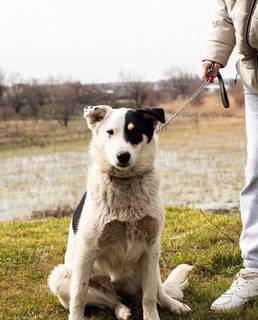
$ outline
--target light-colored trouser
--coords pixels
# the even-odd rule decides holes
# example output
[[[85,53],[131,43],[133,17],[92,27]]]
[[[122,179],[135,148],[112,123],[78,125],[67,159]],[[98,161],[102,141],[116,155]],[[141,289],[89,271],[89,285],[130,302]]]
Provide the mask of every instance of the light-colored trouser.
[[[254,268],[258,268],[258,95],[245,90],[245,111],[246,123],[247,145],[247,161],[245,175],[246,173],[246,183],[240,195],[241,218],[243,227],[240,239],[240,246],[245,267]]]

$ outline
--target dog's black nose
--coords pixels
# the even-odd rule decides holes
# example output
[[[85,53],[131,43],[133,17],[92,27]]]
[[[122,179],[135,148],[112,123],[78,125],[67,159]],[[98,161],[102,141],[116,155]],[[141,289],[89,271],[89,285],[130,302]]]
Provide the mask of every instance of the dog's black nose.
[[[123,153],[119,153],[117,154],[117,158],[120,164],[125,165],[129,162],[130,158],[130,154],[129,152],[125,152]]]

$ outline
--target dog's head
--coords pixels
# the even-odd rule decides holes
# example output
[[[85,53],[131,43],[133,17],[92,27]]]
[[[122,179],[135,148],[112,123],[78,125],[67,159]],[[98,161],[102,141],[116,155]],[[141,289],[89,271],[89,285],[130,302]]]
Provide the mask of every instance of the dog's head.
[[[111,174],[119,176],[132,176],[149,170],[153,165],[155,157],[156,145],[155,141],[154,130],[158,122],[165,122],[164,110],[160,108],[130,109],[125,108],[115,109],[105,105],[101,106],[86,107],[84,110],[84,116],[86,119],[89,127],[93,133],[93,137],[91,145],[91,153],[93,158],[103,170],[107,171]]]

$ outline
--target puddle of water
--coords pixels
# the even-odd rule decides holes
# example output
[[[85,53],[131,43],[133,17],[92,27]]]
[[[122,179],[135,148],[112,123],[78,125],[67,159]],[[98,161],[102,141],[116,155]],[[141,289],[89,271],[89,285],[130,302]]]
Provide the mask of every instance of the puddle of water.
[[[54,209],[68,205],[71,207],[75,207],[86,186],[86,177],[88,161],[88,154],[86,150],[85,152],[66,152],[41,156],[20,157],[0,159],[1,174],[0,187],[0,220],[4,220],[18,218],[25,218],[30,217],[33,211],[39,211],[49,209]]]
[[[159,150],[158,164],[161,174],[161,192],[163,199],[165,205],[178,206],[185,206],[201,208],[207,210],[234,210],[239,207],[239,193],[244,181],[244,153],[241,157],[231,158],[231,154],[218,154],[200,153],[200,150],[186,155],[177,151],[171,152],[167,150]]]
[[[63,152],[54,154],[0,159],[0,221],[18,218],[29,218],[33,211],[53,210],[64,206],[75,207],[84,191],[86,183],[87,169],[89,159],[87,151]],[[199,207],[206,209],[234,209],[239,207],[239,192],[244,182],[244,153],[238,152],[238,156],[232,157],[231,153],[220,153],[213,149],[195,150],[185,150],[179,147],[173,150],[163,147],[158,152],[157,162],[161,177],[161,194],[165,205]]]

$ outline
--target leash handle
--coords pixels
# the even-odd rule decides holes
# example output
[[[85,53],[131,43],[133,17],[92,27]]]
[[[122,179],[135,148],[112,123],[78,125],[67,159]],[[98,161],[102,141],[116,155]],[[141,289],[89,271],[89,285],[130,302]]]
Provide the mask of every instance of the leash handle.
[[[207,71],[208,78],[209,77],[208,79],[209,83],[213,83],[214,82],[214,78],[215,78],[213,74],[215,68],[215,64],[213,63],[212,62]]]
[[[229,108],[230,106],[230,105],[227,93],[223,79],[220,73],[218,73],[217,77],[219,82],[220,88],[220,92],[221,98],[224,108]]]
[[[227,93],[225,86],[224,81],[220,73],[221,72],[218,72],[217,77],[219,82],[220,90],[221,99],[223,104],[224,108],[229,108],[230,105]],[[214,61],[209,67],[207,72],[208,78],[209,76],[208,81],[209,83],[213,83],[215,78],[213,74],[214,72]]]

